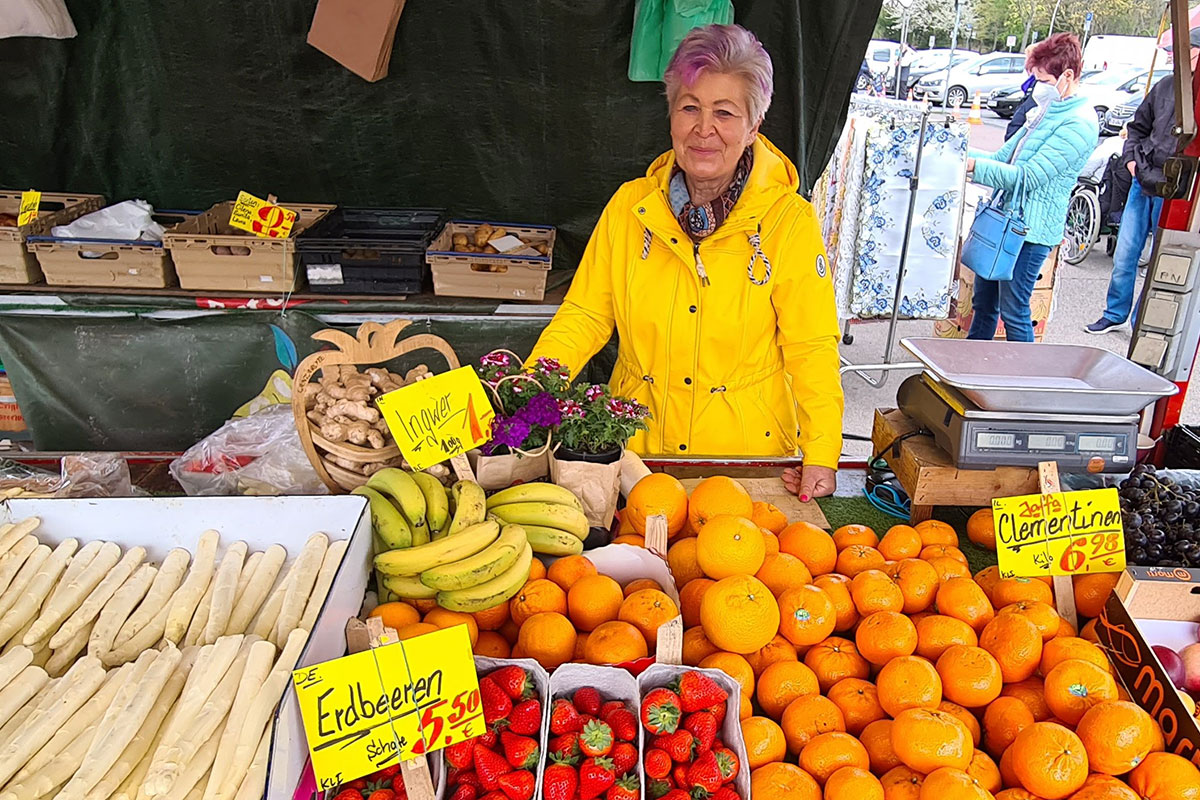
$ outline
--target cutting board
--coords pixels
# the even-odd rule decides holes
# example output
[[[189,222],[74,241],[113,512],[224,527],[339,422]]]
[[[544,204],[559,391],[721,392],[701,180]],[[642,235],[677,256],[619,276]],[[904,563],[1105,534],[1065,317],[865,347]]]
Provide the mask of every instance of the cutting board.
[[[739,478],[738,482],[743,485],[754,500],[768,502],[779,508],[787,518],[789,523],[803,521],[828,530],[830,526],[819,506],[815,501],[801,502],[797,496],[789,492],[780,477],[770,478]],[[697,478],[681,479],[689,494],[702,479]]]

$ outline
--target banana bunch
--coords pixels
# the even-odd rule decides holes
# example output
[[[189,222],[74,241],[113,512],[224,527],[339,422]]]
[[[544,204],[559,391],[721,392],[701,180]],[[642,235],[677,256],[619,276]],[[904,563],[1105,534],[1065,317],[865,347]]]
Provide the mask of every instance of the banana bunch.
[[[568,489],[549,483],[528,483],[502,490],[486,500],[486,508],[489,515],[504,525],[519,526],[523,529],[533,552],[553,556],[575,555],[582,552],[584,539],[588,536],[589,527],[581,502]]]

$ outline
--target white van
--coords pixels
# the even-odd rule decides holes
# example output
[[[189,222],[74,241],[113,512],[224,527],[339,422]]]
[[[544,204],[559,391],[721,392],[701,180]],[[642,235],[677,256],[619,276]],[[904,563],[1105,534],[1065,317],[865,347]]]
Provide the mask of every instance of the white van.
[[[1155,52],[1158,48],[1156,38],[1149,37],[1100,34],[1089,37],[1083,52],[1083,71],[1105,70],[1115,66],[1133,66],[1149,70],[1152,59],[1159,68],[1169,63],[1169,55],[1164,51],[1159,51],[1155,59]]]

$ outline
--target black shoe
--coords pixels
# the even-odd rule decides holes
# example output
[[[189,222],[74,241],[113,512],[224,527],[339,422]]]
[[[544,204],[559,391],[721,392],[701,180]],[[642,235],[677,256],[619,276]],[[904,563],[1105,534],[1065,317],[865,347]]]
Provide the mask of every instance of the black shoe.
[[[1118,323],[1114,322],[1102,317],[1095,322],[1085,326],[1084,330],[1091,334],[1103,334],[1114,330],[1120,327],[1124,323]]]

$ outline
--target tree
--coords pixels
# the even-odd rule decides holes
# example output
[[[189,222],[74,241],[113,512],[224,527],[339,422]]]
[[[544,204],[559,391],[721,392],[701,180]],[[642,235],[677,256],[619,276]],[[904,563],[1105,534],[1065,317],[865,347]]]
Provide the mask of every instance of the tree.
[[[934,36],[940,47],[948,46],[955,21],[954,0],[912,0],[907,5],[899,0],[885,0],[875,32],[878,37],[899,40],[907,16],[908,41],[915,46],[923,48],[930,36]],[[974,0],[961,0],[961,12],[960,27],[972,23]]]

